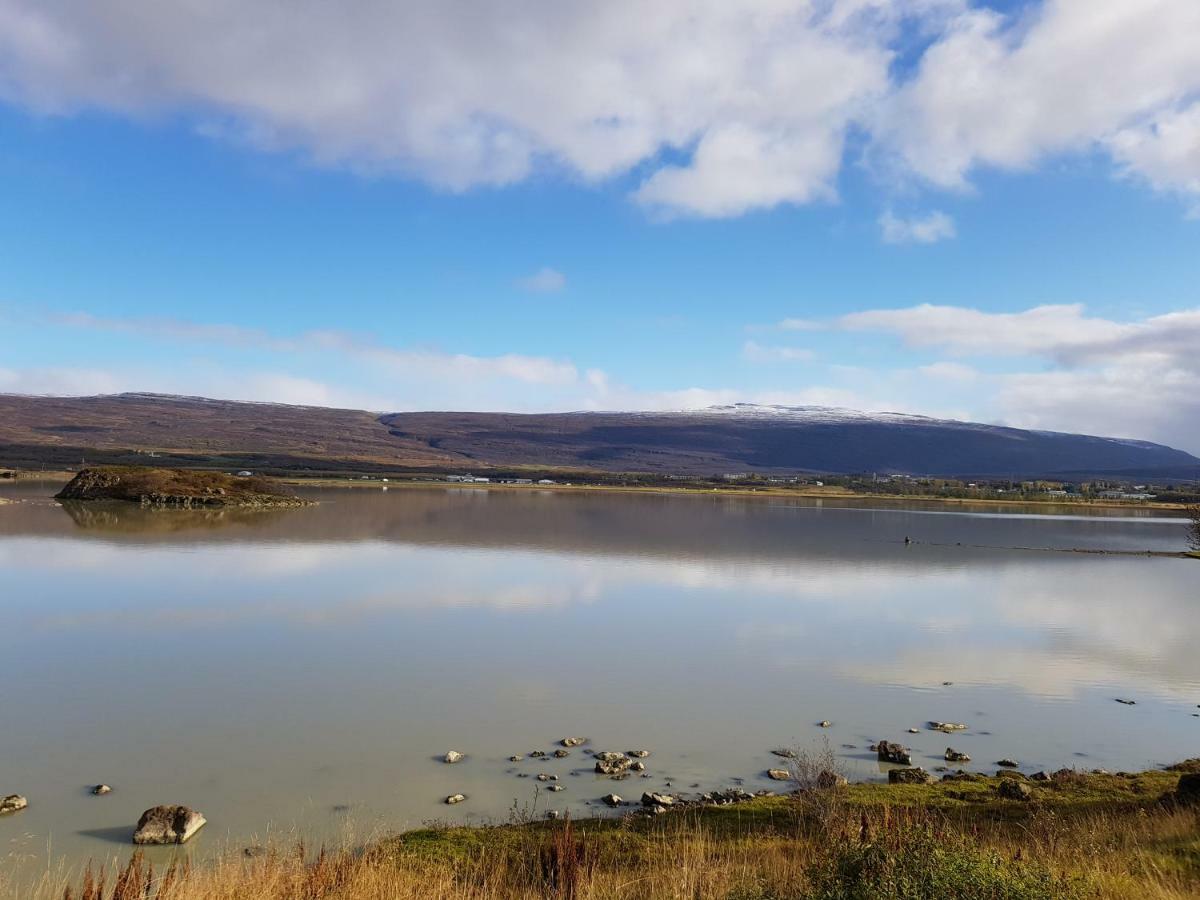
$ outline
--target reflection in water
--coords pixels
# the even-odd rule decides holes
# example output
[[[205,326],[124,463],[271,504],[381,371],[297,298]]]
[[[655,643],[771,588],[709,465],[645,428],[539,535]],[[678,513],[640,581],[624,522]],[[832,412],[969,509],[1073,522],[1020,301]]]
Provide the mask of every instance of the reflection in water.
[[[1077,763],[1127,769],[1194,754],[1200,722],[1190,715],[1200,698],[1194,563],[1180,560],[1017,552],[964,545],[1173,550],[1181,543],[1179,522],[1117,519],[996,518],[715,497],[407,490],[320,492],[318,508],[245,515],[113,508],[63,509],[43,497],[0,509],[0,633],[17,636],[0,656],[0,709],[21,727],[0,731],[3,785],[32,797],[18,825],[0,821],[0,842],[32,834],[25,847],[78,855],[107,852],[104,841],[157,802],[190,802],[211,819],[198,848],[293,824],[317,837],[335,832],[349,807],[361,826],[403,827],[433,817],[502,817],[512,802],[532,799],[530,780],[516,779],[505,759],[577,732],[614,747],[648,745],[654,752],[648,787],[697,783],[709,788],[765,770],[770,747],[815,740],[813,721],[833,720],[828,737],[858,778],[880,774],[861,749],[873,739],[909,737],[920,763],[935,766],[946,743],[941,735],[907,736],[907,728],[935,717],[972,724],[956,743],[982,763],[1011,754],[1031,768]],[[555,764],[567,788],[554,802],[586,816],[606,789],[574,758]],[[454,746],[470,753],[469,765],[438,766],[429,757]],[[101,780],[117,789],[101,803],[71,788]],[[449,812],[437,798],[460,791],[471,801]],[[1135,694],[1135,708],[1111,700]]]

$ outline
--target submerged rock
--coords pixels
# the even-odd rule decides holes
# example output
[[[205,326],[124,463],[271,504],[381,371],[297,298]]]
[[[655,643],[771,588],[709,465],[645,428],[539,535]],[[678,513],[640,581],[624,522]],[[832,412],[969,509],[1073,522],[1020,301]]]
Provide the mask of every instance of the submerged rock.
[[[997,761],[996,765],[1007,768],[1016,768],[1020,765],[1018,762],[1010,758],[1005,758]]]
[[[0,799],[0,814],[11,813],[25,809],[28,805],[27,797],[15,794],[12,794]]]
[[[588,740],[583,737],[566,737],[560,740],[561,745],[566,748],[572,748],[580,746]]]
[[[778,769],[769,769],[767,772],[768,777],[773,780],[780,781],[784,781],[791,780],[791,774],[788,770]]]
[[[964,752],[957,751],[952,748],[948,747],[945,752],[944,758],[948,761],[953,762],[970,762],[971,760],[970,756]]]
[[[931,784],[936,781],[935,777],[920,767],[910,767],[890,770],[888,774],[890,784]]]
[[[949,733],[949,732],[966,730],[968,726],[962,723],[943,722],[935,721],[930,721],[928,725],[930,729]]]
[[[650,754],[650,750],[640,749],[638,750],[633,750],[627,751],[626,755],[633,758],[642,759],[648,757]]]
[[[789,749],[782,748],[769,751],[773,754],[779,757],[787,759],[792,759],[796,758],[796,751]]]
[[[1136,705],[1136,701],[1131,699],[1119,698],[1114,698],[1116,703],[1117,702],[1124,705]]]
[[[192,837],[207,821],[203,815],[188,807],[180,805],[162,805],[146,810],[139,819],[133,838],[134,844],[145,845],[182,844]]]
[[[553,756],[560,759],[568,757],[570,755],[568,750],[563,749],[559,749],[554,751]]]

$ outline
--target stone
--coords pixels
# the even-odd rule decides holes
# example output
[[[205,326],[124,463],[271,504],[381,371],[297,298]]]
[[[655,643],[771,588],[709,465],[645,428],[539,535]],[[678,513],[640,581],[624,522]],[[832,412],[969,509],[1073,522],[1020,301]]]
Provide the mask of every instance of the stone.
[[[554,792],[560,792],[566,789],[564,786],[557,784],[551,784],[548,789],[549,791]]]
[[[1030,787],[1021,780],[1005,779],[999,783],[997,790],[998,795],[1006,799],[1018,801],[1029,801],[1032,797],[1032,791]]]
[[[927,724],[931,730],[936,730],[948,733],[955,731],[960,731],[967,730],[967,724],[947,722],[931,721]]]
[[[182,844],[192,837],[207,821],[203,815],[188,807],[180,805],[162,805],[146,810],[139,819],[133,838],[134,844],[147,845]]]
[[[886,741],[881,741],[876,745],[876,749],[879,760],[894,764],[905,766],[911,766],[912,762],[911,756],[908,749],[898,744],[890,743]]]
[[[603,751],[594,754],[594,758],[603,762],[615,762],[626,758],[626,754],[614,751]]]
[[[604,803],[608,806],[614,808],[622,805],[624,801],[620,796],[613,793],[611,793],[606,795],[602,798]]]
[[[530,758],[537,759],[541,759],[546,757],[545,751],[539,750],[535,750],[528,754]]]
[[[559,749],[554,751],[553,756],[560,759],[568,757],[570,755],[568,750],[563,749]]]
[[[1116,703],[1117,702],[1124,705],[1130,705],[1128,706],[1136,705],[1136,701],[1131,699],[1121,698],[1114,698]]]
[[[781,748],[770,751],[773,754],[781,758],[792,759],[796,757],[796,752],[793,750]]]
[[[847,786],[849,783],[847,778],[839,773],[829,770],[822,770],[813,781],[816,788],[823,789],[829,789]]]
[[[566,737],[560,740],[561,745],[566,748],[572,748],[580,746],[588,740],[583,737]]]
[[[971,759],[969,755],[964,752],[954,750],[953,748],[948,747],[945,752],[944,758],[948,761],[953,762],[970,762]]]
[[[915,727],[911,727],[908,729],[908,733],[913,734],[917,734],[919,733],[919,729]]]
[[[672,806],[676,801],[672,795],[655,792],[644,792],[641,799],[641,804],[645,807],[662,807],[664,808]]]
[[[99,796],[108,794],[112,792],[111,786],[104,784],[97,784],[90,790],[93,795]]]
[[[644,772],[646,768],[645,763],[639,760],[633,761],[630,766],[630,771],[640,772]]]
[[[769,769],[767,772],[768,777],[773,780],[780,781],[787,781],[791,779],[791,774],[788,770],[780,769]]]
[[[460,793],[455,793],[457,794],[450,795],[445,798],[445,804],[450,805],[454,805],[463,802],[467,799],[466,796]]]
[[[26,797],[16,794],[12,794],[0,799],[0,814],[11,813],[25,809],[29,805]]]
[[[557,775],[548,774],[544,773],[537,774],[537,781],[544,782],[556,781],[559,779]]]
[[[1044,782],[1052,780],[1051,779],[1050,775],[1043,771],[1039,771],[1029,776],[1032,781]]]
[[[891,769],[888,774],[890,784],[933,784],[936,779],[922,768],[917,767]]]
[[[825,728],[830,728],[832,724],[829,720],[823,720],[818,723],[818,727]]]
[[[562,814],[559,810],[548,810],[546,813],[546,818],[550,820],[556,820],[560,819]]]
[[[634,762],[623,754],[610,752],[596,754],[595,773],[611,776],[623,775],[633,768]]]
[[[627,751],[626,755],[633,758],[640,759],[644,759],[650,755],[650,751],[642,749],[638,750],[633,750]]]
[[[458,762],[465,758],[464,754],[455,750],[449,750],[444,757],[444,762],[448,764],[453,764]]]
[[[1200,773],[1184,773],[1180,778],[1174,796],[1179,803],[1190,805],[1200,805]]]
[[[514,755],[509,757],[509,761],[514,763],[522,761],[523,757],[519,755]]]
[[[1018,762],[1010,758],[1005,758],[997,761],[996,765],[1008,768],[1016,768],[1020,765]]]

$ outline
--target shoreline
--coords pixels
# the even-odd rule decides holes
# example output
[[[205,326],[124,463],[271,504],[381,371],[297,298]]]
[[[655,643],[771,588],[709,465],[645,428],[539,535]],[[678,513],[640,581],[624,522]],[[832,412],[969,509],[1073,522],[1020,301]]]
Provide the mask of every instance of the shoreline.
[[[239,848],[236,841],[171,875],[170,900],[250,896],[271,900],[304,896],[320,900],[390,900],[396,898],[511,900],[530,897],[745,898],[749,900],[883,897],[896,871],[928,886],[918,896],[998,896],[1028,900],[1059,898],[1183,898],[1200,890],[1200,759],[1128,774],[1064,769],[1042,777],[1002,771],[992,775],[951,775],[932,784],[883,784],[872,782],[819,786],[797,774],[774,795],[700,806],[658,805],[659,795],[627,789],[631,800],[612,816],[549,819],[535,807],[499,824],[455,825],[434,823],[394,834],[383,833],[342,847],[307,848],[296,835]],[[87,882],[79,865],[43,874],[38,884],[21,892],[12,884],[3,885],[0,896],[59,900],[67,887]],[[171,859],[156,855],[158,881],[148,860],[132,846],[99,867],[111,880],[136,869],[136,883],[160,884]],[[874,856],[874,866],[854,865]],[[851,886],[876,890],[854,893]]]

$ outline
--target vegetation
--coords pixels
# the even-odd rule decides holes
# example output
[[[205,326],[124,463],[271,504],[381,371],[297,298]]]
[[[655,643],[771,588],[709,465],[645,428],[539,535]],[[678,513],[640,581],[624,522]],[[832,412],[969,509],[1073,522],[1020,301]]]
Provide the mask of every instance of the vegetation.
[[[477,828],[431,827],[371,843],[367,849],[311,853],[302,846],[226,856],[210,864],[155,873],[137,853],[120,871],[91,871],[69,884],[48,878],[33,896],[35,900],[391,900],[413,898],[490,900],[648,898],[703,900],[907,900],[952,897],[964,900],[1033,900],[1099,898],[1184,898],[1200,894],[1200,809],[1175,804],[1171,795],[1182,771],[1200,771],[1198,762],[1167,770],[1120,776],[1060,773],[1051,781],[1028,783],[1034,793],[1030,803],[998,799],[996,778],[908,786],[862,785],[826,788],[844,798],[836,804],[806,802],[802,794],[671,813],[656,817],[553,822],[518,821],[510,825]]]
[[[122,466],[85,468],[57,495],[57,499],[69,501],[118,501],[138,503],[143,506],[192,507],[298,506],[307,503],[282,491],[278,486],[264,478],[235,476],[217,472]]]
[[[1190,550],[1194,553],[1200,553],[1200,504],[1189,507],[1189,511],[1190,521],[1188,531],[1188,541]]]

